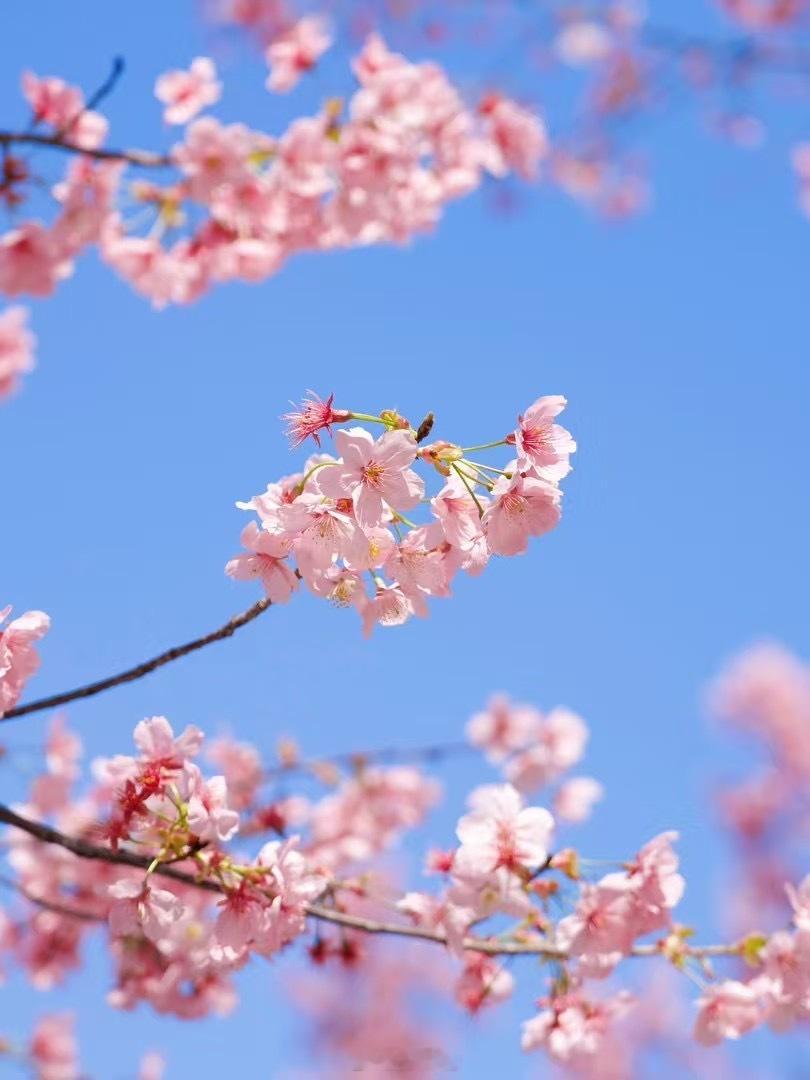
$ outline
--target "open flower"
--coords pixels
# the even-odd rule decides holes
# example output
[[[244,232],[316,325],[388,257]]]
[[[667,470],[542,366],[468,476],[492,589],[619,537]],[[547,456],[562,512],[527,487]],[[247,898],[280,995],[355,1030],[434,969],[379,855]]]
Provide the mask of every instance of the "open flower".
[[[375,441],[368,431],[355,427],[335,433],[335,444],[342,457],[340,466],[323,470],[319,485],[324,493],[335,498],[352,498],[357,521],[364,530],[380,525],[388,508],[395,510],[409,510],[424,496],[424,482],[408,467],[415,460],[417,445],[409,431],[397,430],[387,432]]]
[[[312,69],[320,57],[331,46],[331,37],[328,31],[326,21],[319,16],[308,16],[301,19],[271,42],[266,51],[266,58],[271,70],[266,83],[268,90],[275,92],[285,92],[291,90],[298,82],[302,74]]]
[[[241,536],[242,545],[251,553],[236,556],[227,563],[225,570],[227,575],[238,580],[247,580],[257,577],[261,582],[267,596],[275,604],[286,603],[298,585],[296,576],[284,560],[288,552],[288,543],[278,537],[260,530],[255,522],[250,522],[243,530]]]
[[[155,96],[165,104],[164,119],[169,124],[185,124],[195,117],[203,108],[219,100],[222,88],[216,77],[217,71],[214,63],[209,57],[197,57],[192,62],[188,70],[173,70],[165,73],[158,78],[155,84]]]
[[[553,529],[560,521],[560,490],[553,483],[534,475],[515,474],[510,478],[501,476],[495,483],[492,493],[493,503],[483,516],[482,523],[490,549],[494,554],[509,555],[521,554],[527,550],[529,537],[541,535]]]

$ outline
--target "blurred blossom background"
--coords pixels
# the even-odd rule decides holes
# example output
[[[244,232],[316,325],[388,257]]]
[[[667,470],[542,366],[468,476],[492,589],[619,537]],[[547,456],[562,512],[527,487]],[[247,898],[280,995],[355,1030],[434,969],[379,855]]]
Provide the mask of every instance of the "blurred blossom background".
[[[410,244],[296,257],[267,283],[221,287],[195,305],[156,312],[90,255],[51,300],[32,303],[39,366],[1,415],[4,598],[19,611],[44,607],[54,622],[31,694],[38,697],[116,670],[218,624],[254,601],[253,589],[222,574],[244,520],[234,506],[304,461],[285,443],[279,416],[310,387],[343,407],[372,412],[391,406],[414,420],[433,410],[436,436],[471,445],[499,437],[540,393],[567,395],[566,423],[579,441],[560,528],[519,559],[497,560],[480,579],[458,579],[453,602],[432,604],[430,617],[362,640],[358,620],[305,594],[218,646],[67,712],[91,756],[127,751],[134,722],[153,713],[254,742],[269,755],[282,736],[293,736],[304,754],[458,742],[467,719],[497,690],[545,709],[563,703],[586,719],[592,735],[580,771],[600,779],[606,794],[589,821],[561,835],[598,859],[624,859],[657,831],[675,828],[688,889],[677,915],[710,941],[762,920],[765,930],[785,920],[779,881],[806,873],[809,674],[772,645],[719,685],[714,679],[740,651],[763,641],[810,659],[807,474],[810,466],[808,308],[810,225],[802,215],[790,153],[810,132],[806,97],[731,90],[704,107],[678,91],[662,106],[631,115],[616,138],[633,171],[632,207],[572,198],[560,183],[492,186],[451,206],[436,232]],[[104,106],[114,146],[170,146],[152,90],[156,76],[201,54],[215,57],[225,89],[214,115],[273,132],[328,97],[350,93],[346,38],[289,97],[268,95],[261,55],[187,0],[158,6],[41,0],[4,12],[0,37],[0,127],[24,123],[20,70],[59,75],[89,90],[102,81],[113,56],[124,54],[127,72]],[[334,1047],[319,1056],[318,1015],[336,1016],[347,1004],[292,954],[240,973],[240,1005],[230,1017],[186,1024],[139,1009],[133,1016],[105,1009],[109,972],[100,948],[79,978],[40,996],[12,971],[3,990],[3,1029],[27,1032],[44,1009],[75,1011],[87,1075],[128,1078],[146,1046],[165,1053],[168,1076],[338,1076]],[[545,972],[529,959],[512,1001],[474,1018],[425,994],[425,984],[445,985],[447,970],[430,946],[382,947],[378,989],[363,1008],[411,994],[426,1070],[469,1077],[544,1075],[544,1063],[519,1051],[518,1026],[544,991]],[[741,1046],[684,1057],[656,1035],[652,1019],[682,1009],[681,1029],[691,1028],[694,987],[672,975],[648,988],[650,1052],[639,1075],[799,1077],[807,1067],[807,1035],[750,1034]],[[391,27],[392,42],[415,59],[437,55],[463,86],[498,85],[573,126],[576,100],[522,52],[432,30],[422,11]],[[390,861],[392,873],[417,881],[428,842],[451,844],[463,792],[498,775],[474,753],[429,767],[446,792],[429,821]],[[3,729],[0,780],[7,800],[23,797],[49,718],[41,713]],[[735,37],[719,5],[692,1],[648,6],[688,35]],[[58,179],[61,162],[44,153],[34,158],[46,183]]]

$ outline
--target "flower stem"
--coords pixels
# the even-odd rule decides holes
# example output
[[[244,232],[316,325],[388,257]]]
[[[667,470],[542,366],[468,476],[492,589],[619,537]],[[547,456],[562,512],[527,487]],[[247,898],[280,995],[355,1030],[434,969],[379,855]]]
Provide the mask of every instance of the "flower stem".
[[[494,442],[467,447],[461,447],[464,453],[479,451],[495,448],[500,446],[507,445],[507,440],[503,439]]]
[[[474,502],[478,510],[479,518],[483,517],[484,511],[483,507],[470,484],[462,471],[461,471],[454,462],[451,466],[460,478]]]

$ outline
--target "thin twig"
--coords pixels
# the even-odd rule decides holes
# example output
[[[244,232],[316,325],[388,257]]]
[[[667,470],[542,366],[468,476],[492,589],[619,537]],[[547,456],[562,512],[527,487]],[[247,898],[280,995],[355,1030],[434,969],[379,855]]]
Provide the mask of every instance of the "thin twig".
[[[16,144],[28,144],[77,154],[103,161],[122,161],[139,168],[165,168],[174,165],[172,155],[137,149],[123,150],[99,147],[90,149],[83,147],[63,138],[58,134],[47,135],[29,132],[0,131],[0,146],[8,146]]]
[[[92,696],[119,685],[137,680],[163,666],[215,642],[228,638],[237,630],[251,622],[271,606],[270,598],[264,598],[242,613],[233,617],[222,627],[182,645],[172,647],[164,652],[123,672],[72,690],[53,695],[13,708],[0,717],[4,721]]]
[[[148,856],[141,856],[125,850],[113,851],[61,833],[49,826],[27,819],[0,804],[0,821],[23,831],[42,842],[59,846],[82,858],[147,870],[154,861]],[[447,946],[447,938],[443,935],[420,927],[384,922],[358,916],[316,904],[305,906],[306,914],[317,920],[372,934],[381,934],[423,940]],[[568,960],[568,954],[545,939],[536,937],[525,941],[471,938],[464,939],[465,950],[492,955],[533,955],[552,960]],[[189,886],[216,893],[223,891],[219,885],[164,864],[158,864],[153,872]],[[696,957],[736,955],[740,950],[738,944],[701,946],[684,945],[683,953]],[[657,944],[635,946],[630,955],[641,957],[660,955],[661,951]]]
[[[265,780],[269,780],[291,774],[317,774],[326,766],[334,766],[361,769],[368,765],[379,764],[395,764],[411,762],[440,762],[452,756],[479,752],[473,745],[465,741],[411,747],[392,746],[363,751],[346,751],[314,758],[279,763],[266,769],[263,775]]]

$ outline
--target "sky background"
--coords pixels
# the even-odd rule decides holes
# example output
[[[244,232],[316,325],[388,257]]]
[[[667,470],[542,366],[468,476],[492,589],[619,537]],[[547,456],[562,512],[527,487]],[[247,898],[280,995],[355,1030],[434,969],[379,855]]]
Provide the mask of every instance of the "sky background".
[[[652,125],[645,137],[657,191],[649,213],[620,225],[607,225],[548,189],[525,193],[518,213],[504,217],[485,195],[454,205],[436,233],[409,246],[296,258],[265,285],[220,288],[191,307],[156,312],[90,256],[51,301],[32,304],[40,364],[0,417],[3,489],[0,603],[48,610],[54,623],[31,694],[38,697],[106,674],[218,625],[253,602],[258,591],[222,574],[245,519],[233,506],[303,461],[286,447],[278,416],[309,387],[363,412],[394,406],[413,419],[434,410],[437,436],[470,444],[498,438],[540,393],[568,396],[567,423],[580,443],[560,528],[520,558],[494,560],[482,578],[459,580],[452,601],[433,603],[430,618],[362,640],[358,620],[303,593],[226,642],[68,712],[90,755],[128,752],[133,725],[146,714],[234,733],[270,751],[280,734],[293,734],[307,753],[456,741],[468,717],[497,689],[545,708],[564,703],[585,716],[593,734],[582,769],[603,781],[608,795],[592,821],[569,838],[593,857],[623,858],[661,829],[677,827],[688,890],[678,916],[700,926],[704,941],[721,931],[715,899],[729,862],[726,842],[709,824],[711,779],[734,767],[739,752],[708,725],[701,698],[707,682],[727,658],[754,640],[772,636],[810,655],[808,620],[808,282],[810,228],[797,209],[787,147],[803,126],[795,112],[756,154],[735,150],[705,134],[688,113]],[[25,1034],[41,1011],[71,1007],[78,1015],[83,1065],[92,1077],[131,1077],[145,1048],[165,1051],[169,1077],[284,1076],[307,1061],[285,994],[291,960],[254,965],[240,977],[241,1004],[232,1018],[193,1024],[106,1009],[109,967],[92,949],[88,969],[55,994],[38,996],[12,977],[1,998],[3,1034]],[[113,144],[160,146],[171,141],[150,90],[157,74],[213,47],[190,1],[157,6],[39,0],[5,11],[0,36],[0,127],[25,121],[17,80],[24,66],[94,88],[118,52],[126,56],[127,74],[105,106]],[[537,1076],[540,1063],[519,1054],[518,1025],[543,991],[543,973],[527,964],[516,1001],[478,1023],[455,1016],[457,1076]],[[226,89],[215,115],[276,131],[292,115],[349,86],[339,65],[285,101],[264,94],[264,64],[247,51],[215,50]],[[496,777],[484,763],[472,759],[442,769],[448,788],[429,835],[448,844],[468,788]],[[746,1065],[791,1076],[794,1051],[760,1035],[745,1043]],[[41,713],[2,730],[23,769],[43,736],[49,716]],[[57,179],[61,163],[42,153],[34,159],[48,181]],[[21,796],[19,777],[10,765],[0,775],[7,796]],[[702,25],[697,2],[683,5],[683,25]]]

